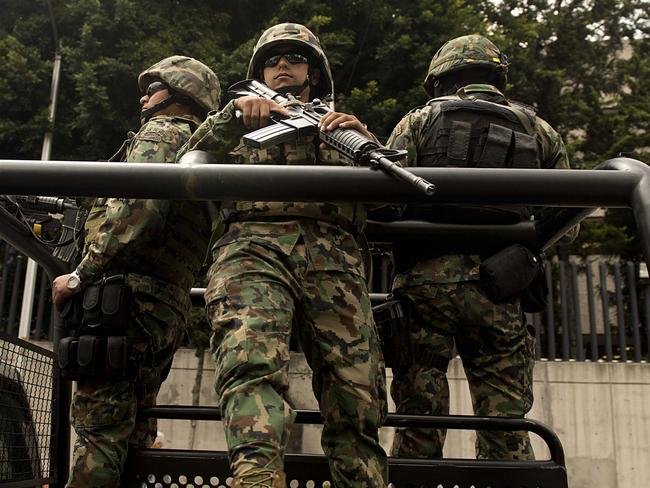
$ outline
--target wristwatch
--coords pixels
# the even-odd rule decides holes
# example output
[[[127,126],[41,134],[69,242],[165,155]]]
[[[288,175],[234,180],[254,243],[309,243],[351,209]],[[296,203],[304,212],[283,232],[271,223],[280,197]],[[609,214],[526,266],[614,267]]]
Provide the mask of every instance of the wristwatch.
[[[67,288],[72,291],[78,291],[81,287],[81,280],[79,275],[76,270],[71,273],[70,274],[67,280],[66,285]]]

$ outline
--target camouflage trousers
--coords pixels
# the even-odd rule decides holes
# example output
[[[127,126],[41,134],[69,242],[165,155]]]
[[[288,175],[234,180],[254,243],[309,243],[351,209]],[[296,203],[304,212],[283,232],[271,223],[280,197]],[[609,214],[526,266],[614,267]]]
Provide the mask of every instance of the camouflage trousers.
[[[475,415],[486,416],[522,417],[532,408],[533,397],[534,336],[526,326],[518,303],[494,304],[485,297],[477,280],[455,283],[434,283],[409,286],[393,291],[411,303],[410,337],[413,345],[413,361],[410,366],[395,370],[391,391],[399,414],[449,414],[449,389],[446,372],[455,345],[462,360],[469,385]],[[527,432],[477,431],[476,449],[477,457],[484,459],[535,459]],[[444,430],[422,429],[401,429],[396,434],[393,445],[393,454],[405,457],[441,458],[446,433]]]
[[[210,273],[211,279],[208,289],[214,299],[207,306],[213,330],[212,347],[216,364],[215,389],[220,400],[233,475],[240,476],[252,468],[284,469],[283,457],[296,414],[287,400],[290,338],[293,323],[313,375],[312,386],[320,407],[324,425],[321,444],[329,460],[334,485],[338,487],[384,487],[387,479],[387,459],[378,439],[378,430],[386,416],[386,397],[384,368],[366,286],[362,276],[340,271],[316,271],[310,268],[305,245],[299,242],[289,256],[248,241],[239,241],[220,248]]]
[[[77,440],[74,446],[71,473],[66,486],[70,488],[109,488],[122,486],[120,480],[128,449],[134,447],[150,447],[155,439],[157,431],[156,419],[135,419],[138,408],[154,406],[160,385],[168,375],[173,357],[184,326],[184,319],[176,309],[145,294],[135,292],[131,321],[125,329],[138,361],[138,374],[135,380],[108,381],[100,378],[78,382],[71,409],[71,420],[77,434]]]

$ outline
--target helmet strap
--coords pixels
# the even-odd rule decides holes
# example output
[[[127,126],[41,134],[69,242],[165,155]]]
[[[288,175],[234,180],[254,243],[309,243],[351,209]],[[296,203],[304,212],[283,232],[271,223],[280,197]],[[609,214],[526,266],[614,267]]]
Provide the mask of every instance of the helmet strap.
[[[171,105],[175,100],[174,96],[173,95],[155,105],[145,110],[140,113],[140,119],[145,121],[144,123],[148,122],[156,113]]]
[[[283,87],[278,88],[276,91],[282,95],[286,95],[290,94],[295,96],[296,98],[310,85],[310,80],[308,76],[303,83],[299,85],[291,85]]]
[[[433,85],[434,98],[455,94],[458,90],[464,86],[464,84],[453,80],[446,80],[444,81],[440,78],[436,78]]]

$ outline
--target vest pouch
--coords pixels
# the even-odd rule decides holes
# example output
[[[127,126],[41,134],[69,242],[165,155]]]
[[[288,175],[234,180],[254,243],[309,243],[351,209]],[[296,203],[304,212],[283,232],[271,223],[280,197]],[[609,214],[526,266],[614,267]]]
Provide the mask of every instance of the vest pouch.
[[[501,168],[505,166],[507,161],[513,139],[513,130],[494,123],[490,123],[483,150],[478,161],[477,167],[484,167]]]
[[[107,378],[119,380],[128,377],[128,370],[127,366],[128,362],[128,356],[129,348],[127,338],[126,336],[108,336],[106,344],[106,369],[105,373]]]
[[[85,289],[83,297],[83,323],[89,325],[98,325],[100,322],[100,306],[99,306],[102,288],[101,281],[92,284]]]
[[[79,376],[77,359],[78,341],[75,337],[67,337],[60,340],[57,352],[57,357],[62,378],[69,380],[77,380]]]
[[[112,334],[123,332],[128,319],[128,302],[129,290],[126,284],[124,275],[120,274],[106,277],[103,284],[103,288],[101,296],[101,319],[102,325],[109,329]]]
[[[484,292],[491,301],[496,304],[512,301],[518,298],[522,291],[526,289],[536,277],[539,269],[542,265],[542,259],[520,244],[514,244],[491,256],[483,261],[480,266],[480,281]]]
[[[91,335],[83,335],[78,338],[77,360],[80,378],[100,378],[104,376],[105,364],[105,356],[106,342],[105,338]]]
[[[536,137],[516,131],[514,131],[514,143],[513,166],[517,168],[529,168],[534,169],[540,166],[537,160],[538,151]]]

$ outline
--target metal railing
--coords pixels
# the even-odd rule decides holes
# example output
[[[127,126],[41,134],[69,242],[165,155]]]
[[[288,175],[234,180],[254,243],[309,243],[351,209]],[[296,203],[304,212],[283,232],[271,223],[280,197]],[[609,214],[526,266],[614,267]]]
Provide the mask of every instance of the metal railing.
[[[23,295],[27,257],[5,242],[0,240],[0,331],[17,336],[19,328],[19,316]],[[36,296],[35,294],[36,312],[32,317],[28,340],[51,340],[53,330],[51,326],[52,320],[51,290],[48,275],[42,268],[38,267]]]
[[[434,168],[421,168],[413,171],[437,184],[438,192],[431,198],[380,173],[361,168],[226,165],[193,165],[110,164],[79,162],[0,161],[0,193],[57,195],[61,194],[106,195],[118,188],[124,197],[251,199],[285,200],[289,198],[307,201],[332,200],[432,203],[521,204],[558,207],[543,221],[497,226],[431,224],[422,222],[376,223],[368,227],[369,240],[374,241],[407,235],[462,245],[472,242],[494,246],[514,242],[545,249],[551,246],[567,228],[587,215],[596,207],[632,207],[646,256],[650,255],[650,188],[647,183],[650,167],[625,157],[604,162],[599,170],[577,171]],[[576,262],[555,262],[547,269],[552,299],[545,312],[529,318],[536,330],[538,359],[647,361],[650,344],[650,293],[647,282],[638,279],[637,263],[604,262],[588,265]],[[45,267],[38,282],[36,314],[32,320],[30,338],[52,338],[48,277],[64,272],[65,267],[41,246],[34,246],[9,216],[2,214],[0,233],[5,240],[27,253]],[[17,312],[22,290],[24,258],[8,245],[0,246],[0,329],[13,334],[17,329]],[[381,263],[374,291],[385,292],[389,284],[389,267]]]
[[[531,317],[537,339],[536,346],[536,358],[552,360],[643,362],[650,360],[650,283],[647,278],[639,277],[639,268],[645,268],[645,264],[630,261],[602,260],[579,262],[554,261],[547,268],[547,280],[551,296],[546,310]]]

